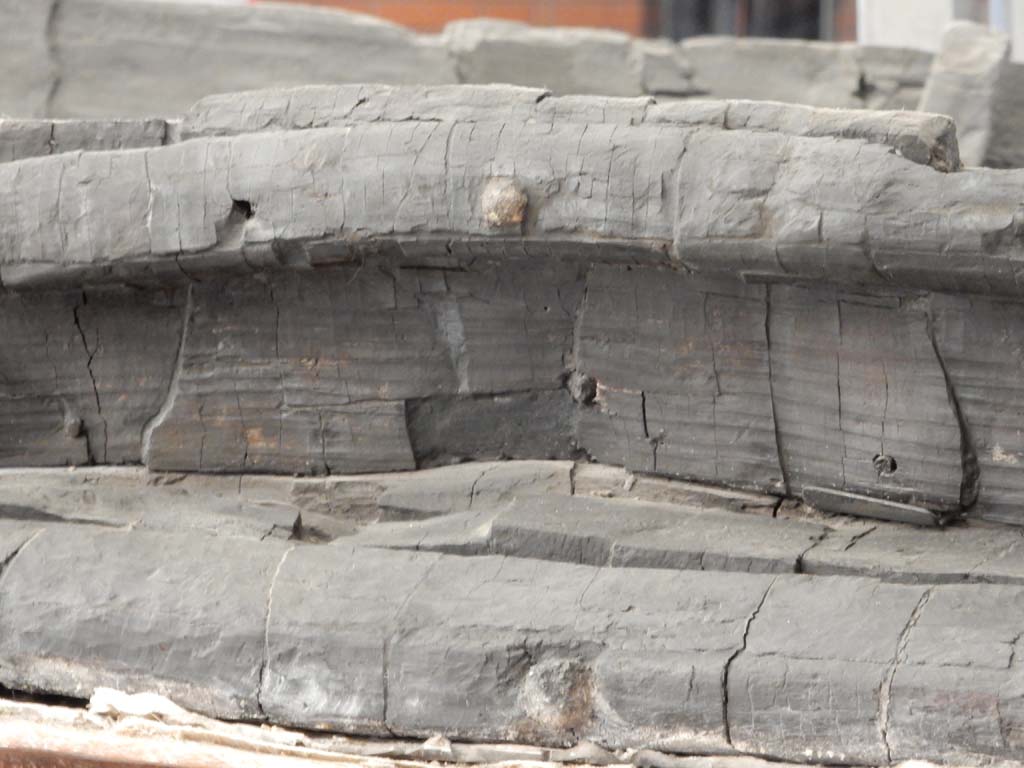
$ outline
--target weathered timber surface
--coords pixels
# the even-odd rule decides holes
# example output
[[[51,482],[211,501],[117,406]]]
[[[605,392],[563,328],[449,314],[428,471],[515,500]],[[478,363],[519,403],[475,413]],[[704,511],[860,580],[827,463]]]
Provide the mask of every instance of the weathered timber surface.
[[[611,96],[632,96],[648,93],[687,95],[697,91],[692,82],[690,68],[684,53],[679,46],[658,44],[634,39],[623,33],[610,30],[560,28],[546,29],[518,23],[482,19],[453,22],[445,28],[444,39],[456,62],[457,75],[461,83],[511,83],[549,88],[556,93],[597,94]]]
[[[197,532],[114,531],[77,526],[75,537],[51,523],[10,559],[0,582],[0,682],[23,690],[87,697],[97,685],[159,692],[202,713],[325,730],[419,738],[441,732],[454,738],[568,745],[584,739],[612,749],[650,747],[686,753],[741,751],[781,759],[864,765],[922,755],[971,761],[1019,755],[1019,621],[1021,588],[1007,585],[904,585],[863,578],[606,568],[518,557],[460,556],[358,546],[248,541]]]
[[[44,120],[0,118],[0,163],[56,154],[81,151],[103,151],[161,146],[176,141],[179,122],[160,119],[120,120]]]
[[[973,760],[982,755],[989,758],[1018,760],[1024,750],[1024,711],[1021,707],[1024,673],[1016,660],[1023,649],[1020,618],[1024,613],[1024,592],[1015,587],[991,586],[983,599],[978,585],[965,585],[931,589],[904,633],[897,664],[890,681],[888,733],[892,759],[903,759],[912,754],[923,757],[943,755],[943,759]],[[933,713],[942,712],[942,724],[930,720]],[[938,747],[939,740],[948,741],[948,746]]]
[[[918,51],[806,41],[708,36],[687,39],[680,46],[692,69],[696,87],[720,98],[757,98],[826,107],[898,109],[915,109],[928,74],[932,55]]]
[[[492,523],[488,551],[504,555],[583,564],[633,568],[663,568],[675,570],[706,570],[760,573],[798,573],[801,555],[828,531],[823,525],[725,512],[698,507],[591,498],[554,498],[517,500],[500,511]]]
[[[594,265],[588,269],[573,259],[556,259],[539,268],[521,260],[480,262],[471,269],[408,268],[388,261],[308,272],[280,270],[252,277],[223,275],[182,288],[99,288],[82,291],[9,292],[0,297],[0,311],[8,320],[0,404],[7,426],[0,441],[5,466],[144,463],[155,470],[340,474],[409,469],[471,459],[590,457],[635,470],[774,492],[819,485],[952,511],[968,506],[988,518],[1017,523],[1017,425],[1022,417],[1002,383],[1017,378],[1013,339],[1019,336],[1013,301],[906,295],[878,296],[688,276],[664,268]]]
[[[274,571],[287,547],[282,543],[268,541],[255,548],[252,542],[234,538],[135,531],[108,531],[77,526],[72,536],[57,526],[41,533],[24,546],[3,574],[0,612],[0,682],[10,688],[85,697],[98,685],[153,690],[214,716],[236,719],[258,715],[259,668],[263,655],[266,601]]]
[[[742,750],[790,759],[820,760],[840,764],[863,762],[885,764],[891,759],[887,733],[894,720],[889,702],[891,681],[903,638],[918,606],[928,593],[925,588],[828,577],[806,580],[777,577],[748,627],[743,651],[736,656],[726,677],[731,741]],[[798,744],[789,735],[795,731],[805,734]]]
[[[50,470],[20,468],[0,470],[0,520],[23,524],[28,529],[63,524],[176,531],[204,532],[211,535],[260,539],[271,537],[286,539],[301,532],[302,506],[292,501],[287,481],[276,483],[280,492],[248,482],[245,489],[236,477],[220,484],[210,477],[204,483],[186,482],[180,477],[148,474],[143,468],[96,467],[56,473]]]
[[[1,563],[36,532],[53,526],[73,537],[77,526],[176,532],[229,538],[272,539],[471,554],[499,553],[514,557],[573,562],[600,566],[864,576],[891,582],[931,584],[966,582],[1024,584],[1024,539],[1001,528],[972,524],[930,529],[782,508],[778,498],[661,478],[634,475],[612,466],[558,461],[473,462],[418,471],[321,478],[244,475],[238,477],[149,473],[140,468],[10,469],[0,470]]]
[[[602,498],[618,498],[686,505],[772,516],[779,504],[779,499],[775,496],[652,476],[648,475],[636,475],[625,468],[591,463],[579,463],[574,466],[572,477],[574,493]]]
[[[52,96],[48,116],[102,117],[159,115],[177,112],[205,94],[260,87],[297,85],[312,82],[456,83],[449,54],[436,38],[419,37],[405,29],[364,15],[340,13],[324,9],[279,5],[259,7],[170,4],[141,5],[125,0],[77,0],[56,5],[51,34],[61,79]]]
[[[0,416],[5,426],[0,432],[0,466],[138,462],[144,427],[163,402],[172,376],[181,329],[184,292],[172,288],[145,291],[123,288],[0,295],[0,325],[5,329],[0,342],[3,376]]]
[[[931,299],[936,348],[941,355],[961,411],[971,452],[973,492],[977,494],[975,507],[985,518],[1019,523],[1024,495],[1024,477],[1021,472],[1024,455],[1024,436],[1019,426],[1024,412],[1024,393],[1019,389],[1024,358],[1019,340],[1024,330],[1024,307],[1014,302],[991,300],[980,297],[936,296]]]
[[[955,125],[944,116],[911,112],[826,109],[781,102],[699,99],[659,103],[650,97],[601,99],[584,96],[552,97],[548,89],[486,85],[463,87],[429,86],[399,89],[377,85],[347,86],[310,86],[215,95],[200,100],[185,114],[180,131],[183,139],[278,130],[322,128],[358,122],[425,120],[484,122],[494,118],[494,101],[498,98],[510,117],[555,122],[606,122],[634,124],[644,122],[775,132],[797,136],[859,139],[892,147],[911,160],[952,171],[959,167]]]
[[[840,292],[771,286],[771,380],[775,417],[787,480],[792,490],[823,485],[941,508],[958,508],[961,502],[962,465],[960,428],[954,406],[950,401],[944,371],[931,342],[926,308],[900,297],[845,296]]]
[[[1015,175],[985,176],[980,171],[940,174],[927,167],[956,168],[955,137],[941,118],[892,114],[813,116],[795,107],[698,104],[655,110],[637,124],[601,97],[543,100],[531,110],[551,121],[531,119],[521,91],[489,88],[436,97],[429,91],[393,92],[369,102],[368,118],[326,119],[327,127],[204,138],[138,151],[60,155],[1,165],[10,212],[0,220],[0,277],[11,287],[66,280],[166,279],[177,267],[196,275],[217,268],[350,260],[377,250],[400,252],[414,239],[419,249],[453,240],[480,251],[541,253],[626,246],[657,261],[669,249],[678,261],[698,271],[836,279],[865,284],[894,283],[914,288],[969,287],[1013,291],[1003,278],[1017,241],[999,236],[1013,218],[1007,191]],[[484,193],[494,183],[512,184],[525,211],[508,220],[495,216]],[[465,100],[465,119],[398,118],[394,104],[405,99],[413,116]],[[278,100],[265,121],[290,123],[297,118]],[[324,94],[301,89],[295,108],[300,115],[304,98],[314,112]],[[926,193],[947,199],[947,210],[931,210]],[[754,127],[729,129],[731,108],[740,124]],[[360,99],[350,88],[338,98]],[[397,119],[376,119],[390,111]]]
[[[769,376],[765,289],[733,281],[707,282],[668,272],[596,265],[589,274],[576,351],[578,373],[596,380],[596,397],[580,413],[578,441],[597,460],[642,471],[724,480],[730,484],[782,490],[784,483],[777,456]]]
[[[49,100],[60,73],[51,53],[51,45],[48,39],[53,2],[24,3],[17,0],[5,0],[0,6],[0,26],[3,42],[3,65],[6,75],[0,85],[0,114],[13,114],[25,118],[49,116]]]
[[[955,22],[945,31],[940,52],[932,64],[932,70],[921,100],[921,109],[951,116],[956,119],[965,164],[1005,168],[1021,167],[1024,163],[1024,142],[1020,137],[1021,121],[1024,117],[1024,66],[1010,61],[1010,40],[1003,34],[991,31],[985,26],[968,22]]]
[[[408,435],[417,466],[431,466],[475,459],[493,460],[514,458],[565,459],[573,455],[572,434],[573,411],[571,398],[563,389],[515,394],[484,395],[479,397],[451,397],[409,402],[406,407]]]
[[[574,468],[574,494],[544,481],[540,469],[546,462],[510,462],[503,472],[499,463],[476,480],[469,502],[465,493],[466,466],[409,474],[419,482],[400,492],[401,506],[388,508],[378,523],[362,527],[355,537],[335,539],[342,544],[472,555],[493,554],[611,567],[867,576],[889,582],[932,584],[972,582],[1024,584],[1024,566],[1019,560],[1024,541],[1003,529],[968,526],[926,529],[879,521],[859,521],[828,514],[789,516],[756,496],[668,480],[638,477],[621,498],[609,495],[617,491],[603,482],[582,481],[581,477],[609,477],[622,471],[607,466],[579,464]],[[452,514],[438,513],[438,501],[452,501]],[[454,484],[450,497],[439,496],[438,487],[447,482]],[[393,504],[394,490],[381,496],[380,505]],[[488,492],[488,476],[500,491]],[[524,481],[509,482],[521,474]]]
[[[191,310],[176,372],[165,407],[152,423],[146,459],[152,468],[181,470],[326,472],[349,473],[401,469],[464,458],[565,458],[571,433],[571,402],[561,389],[581,282],[574,264],[561,264],[545,270],[493,269],[471,272],[351,267],[323,273],[277,272],[264,282],[243,278],[206,282],[192,288]]]
[[[815,486],[805,485],[802,492],[804,502],[812,507],[829,513],[848,515],[862,518],[883,520],[923,527],[941,526],[949,520],[956,520],[957,510],[948,512],[882,498]]]
[[[1018,293],[1017,273],[1009,255],[1015,252],[1018,206],[1011,191],[1021,183],[1018,171],[969,170],[945,174],[905,161],[880,147],[849,141],[827,142],[772,133],[756,133],[737,143],[740,133],[699,131],[692,134],[678,172],[680,182],[675,244],[677,260],[695,271],[721,271],[744,275],[749,280],[814,280],[866,286],[900,286],[949,292]]]
[[[690,39],[681,44],[636,38],[602,29],[544,28],[487,19],[452,22],[440,36],[424,35],[359,14],[289,5],[242,7],[174,4],[140,5],[128,0],[45,0],[29,3],[7,0],[0,4],[0,62],[12,75],[0,93],[0,112],[20,117],[110,117],[166,115],[181,112],[192,102],[211,93],[312,83],[506,83],[548,87],[559,93],[591,93],[616,96],[663,95],[673,97],[769,98],[817,106],[914,109],[929,72],[930,54],[900,49],[861,47],[848,43],[798,42],[718,37]]]
[[[872,521],[855,528],[834,529],[802,557],[801,570],[806,573],[869,576],[892,582],[923,584],[977,582],[1024,584],[1024,570],[1019,563],[1024,549],[1024,539],[1006,535],[1003,529],[968,528],[928,529]]]
[[[1002,382],[1014,379],[1014,297],[955,297],[947,292],[1016,293],[1016,172],[957,171],[955,136],[945,118],[708,101],[660,105],[649,100],[551,96],[524,88],[342,86],[210,97],[186,116],[179,143],[127,150],[70,152],[0,164],[8,206],[0,217],[0,270],[7,283],[0,310],[9,320],[0,404],[10,428],[0,439],[0,458],[7,466],[142,462],[154,469],[218,472],[354,473],[404,470],[471,459],[592,457],[641,471],[778,493],[816,486],[1015,522],[1017,411]]]
[[[594,266],[584,282],[573,263],[556,263],[543,271],[512,268],[465,272],[408,269],[340,268],[319,273],[277,272],[260,281],[241,277],[204,282],[180,291],[165,305],[162,293],[128,293],[137,310],[122,317],[98,310],[109,289],[77,311],[65,311],[66,337],[57,371],[79,371],[77,390],[51,384],[54,365],[30,346],[17,347],[10,369],[5,409],[16,428],[9,431],[8,463],[112,463],[143,460],[153,469],[196,471],[342,473],[403,469],[475,458],[564,458],[578,447],[598,459],[640,470],[764,489],[786,488],[776,453],[776,418],[784,455],[800,456],[802,426],[838,412],[836,385],[793,379],[795,411],[785,412],[787,356],[812,365],[819,356],[777,341],[779,361],[770,378],[766,288],[727,281],[699,281],[665,270]],[[846,426],[859,442],[845,452],[859,469],[844,478],[839,461],[810,476],[794,458],[792,480],[864,489],[857,477],[877,477],[873,457],[888,452],[903,466],[872,491],[891,486],[925,496],[934,503],[958,504],[961,439],[938,372],[936,403],[905,397],[883,384],[858,393],[856,369],[839,380],[857,397],[844,411],[848,420],[862,411],[879,421],[875,430]],[[49,301],[69,301],[63,293],[20,293],[7,295],[2,305],[17,310],[24,328],[12,341],[59,339],[49,326],[60,313],[37,311]],[[925,422],[944,413],[951,426],[932,440],[887,439],[882,426],[889,408]],[[573,370],[595,382],[595,400],[574,405],[562,385]],[[943,478],[920,469],[938,449],[948,457]],[[806,388],[824,395],[820,418],[810,414]],[[119,393],[126,366],[137,383],[129,399]],[[102,319],[112,330],[92,332],[91,317]],[[790,303],[777,299],[774,311],[785,320]],[[154,338],[138,331],[151,312]],[[588,295],[577,324],[576,314],[584,289]]]

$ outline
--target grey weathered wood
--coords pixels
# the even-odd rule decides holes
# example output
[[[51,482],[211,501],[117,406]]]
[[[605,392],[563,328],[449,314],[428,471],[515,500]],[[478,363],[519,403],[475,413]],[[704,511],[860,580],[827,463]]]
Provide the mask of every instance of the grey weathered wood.
[[[174,140],[178,124],[161,119],[119,120],[39,120],[0,118],[0,163],[60,153],[83,151],[104,151],[161,146]]]
[[[229,719],[256,717],[268,592],[276,568],[287,548],[283,543],[266,541],[256,546],[250,541],[201,535],[97,530],[75,525],[72,535],[55,525],[24,545],[4,575],[0,619],[0,681],[9,688],[44,691],[80,698],[88,697],[96,686],[162,693],[198,711]]]
[[[890,748],[886,734],[888,682],[894,668],[903,630],[927,590],[922,587],[880,584],[836,577],[778,578],[749,624],[744,651],[733,660],[728,676],[728,709],[734,746],[783,759],[825,760],[839,764],[888,763]],[[797,742],[789,736],[796,731],[804,735]],[[859,612],[859,606],[872,605],[868,613]]]
[[[990,30],[982,25],[964,21],[951,24],[944,33],[940,51],[934,60],[919,109],[951,115],[956,121],[965,164],[1018,169],[1024,165],[1024,145],[1020,138],[1020,127],[1024,114],[1024,100],[1021,95],[1024,84],[1024,65],[1010,61],[1010,40],[1006,35]]]
[[[837,514],[843,514],[922,526],[933,526],[942,525],[946,519],[940,514],[923,507],[876,498],[869,496],[813,486],[804,486],[803,495],[806,503],[822,511]]]
[[[50,34],[60,62],[60,80],[48,109],[51,117],[147,116],[174,114],[206,94],[260,87],[297,85],[312,82],[375,82],[410,83],[454,82],[454,71],[448,53],[436,38],[417,36],[407,29],[360,14],[347,14],[321,8],[286,6],[253,7],[209,4],[140,5],[122,0],[79,0],[61,6]]]
[[[921,51],[857,46],[853,44],[732,38],[692,38],[682,43],[633,37],[609,30],[574,27],[536,27],[491,19],[452,22],[441,35],[422,35],[357,14],[296,7],[137,6],[122,0],[90,0],[65,6],[58,0],[45,0],[28,7],[19,0],[8,0],[0,7],[2,63],[16,76],[0,95],[0,111],[20,116],[94,117],[165,114],[184,110],[192,101],[212,93],[315,82],[448,83],[498,82],[549,87],[557,92],[635,96],[653,94],[677,98],[702,93],[718,97],[773,98],[811,105],[914,109],[932,56]]]
[[[53,59],[47,37],[54,0],[47,2],[5,2],[0,5],[0,28],[2,32],[4,69],[7,74],[0,85],[0,114],[11,114],[26,118],[45,117],[49,112],[49,100],[56,80],[60,75],[57,63]]]
[[[236,540],[202,534],[77,530],[69,537],[53,526],[21,546],[4,570],[0,606],[0,681],[20,688],[82,697],[98,685],[160,692],[200,712],[220,717],[262,719],[306,729],[422,737],[439,731],[461,739],[526,741],[562,746],[586,739],[608,749],[651,747],[690,754],[738,751],[789,760],[816,760],[833,764],[882,764],[909,757],[1012,758],[1017,751],[1021,587],[1001,585],[901,585],[860,578],[601,568],[518,558],[459,556],[335,545],[327,547]]]
[[[1021,468],[1024,461],[1024,440],[1021,426],[1024,422],[1024,394],[1020,389],[1022,359],[1019,339],[1024,327],[1024,308],[1015,302],[935,295],[932,305],[936,350],[940,354],[957,397],[967,431],[966,447],[976,463],[974,485],[976,500],[972,513],[1000,522],[1020,523],[1024,484]]]
[[[865,522],[861,528],[837,529],[802,557],[802,569],[805,573],[871,576],[887,581],[925,584],[975,582],[1024,584],[1024,562],[1021,557],[1024,546],[1024,540],[1006,535],[1006,529],[951,526],[944,528],[926,528],[908,525]]]
[[[732,513],[698,507],[639,502],[615,499],[561,498],[520,498],[499,511],[492,524],[489,548],[493,553],[547,560],[626,568],[665,568],[677,570],[708,570],[759,573],[797,573],[802,554],[826,534],[823,526],[797,521],[774,521],[770,518]]]
[[[600,460],[640,470],[687,477],[712,477],[726,484],[768,489],[782,488],[782,474],[778,464],[771,401],[764,289],[735,282],[706,282],[659,270],[596,266],[589,275],[576,353],[578,372],[597,381],[597,398],[581,410],[578,440],[581,447]]]
[[[147,292],[121,289],[14,294],[0,293],[0,324],[6,331],[0,338],[0,413],[6,428],[0,431],[0,466],[139,462],[142,436],[146,422],[158,412],[171,378],[182,319],[184,292],[172,289]]]
[[[513,458],[565,459],[572,456],[572,400],[564,390],[540,391],[536,392],[497,394],[463,397],[444,397],[408,401],[406,408],[409,439],[418,466],[431,466],[475,459],[491,460]]]
[[[446,272],[354,267],[320,273],[278,272],[264,281],[218,280],[195,287],[178,371],[169,386],[167,403],[151,427],[147,464],[158,469],[224,471],[360,472],[415,468],[414,459],[429,456],[555,458],[568,455],[569,401],[557,394],[566,368],[577,297],[583,287],[572,264],[537,271],[523,269]],[[406,400],[423,401],[411,410],[412,446],[406,433]],[[469,421],[490,411],[490,420],[472,425],[479,439],[468,438]],[[516,415],[519,403],[535,403],[532,416]],[[509,417],[519,418],[520,429],[503,430]]]
[[[955,405],[951,402],[944,371],[931,343],[927,311],[900,297],[859,297],[833,292],[772,285],[770,323],[772,393],[784,468],[792,490],[819,485],[946,509],[960,508],[963,477],[960,428]]]
[[[756,131],[665,119],[622,124],[604,117],[607,99],[568,98],[565,119],[550,111],[546,121],[522,119],[521,91],[492,90],[470,97],[470,110],[490,104],[485,120],[361,120],[357,117],[319,129],[275,131],[195,140],[149,150],[62,155],[0,166],[8,212],[0,221],[0,277],[13,286],[80,279],[166,278],[172,260],[191,273],[270,262],[316,245],[335,249],[335,260],[356,259],[370,248],[393,249],[414,238],[423,246],[435,237],[435,251],[453,238],[479,247],[513,238],[523,247],[587,249],[628,246],[657,258],[674,241],[678,259],[701,269],[732,272],[775,270],[777,262],[762,263],[766,246],[777,246],[798,275],[821,278],[828,253],[849,254],[852,277],[879,280],[863,252],[865,226],[876,248],[902,248],[908,239],[932,233],[887,270],[891,279],[932,288],[967,270],[995,277],[1001,270],[997,256],[1014,245],[980,253],[967,236],[985,236],[1006,190],[998,184],[982,193],[971,180],[976,174],[927,174],[929,193],[949,195],[963,213],[963,250],[973,263],[937,266],[926,280],[905,266],[906,260],[937,247],[954,223],[925,208],[916,192],[924,168],[893,155],[886,148],[906,146],[914,160],[946,168],[954,155],[949,132],[929,116],[917,122],[889,114],[870,118],[811,120],[771,106]],[[512,179],[526,197],[525,220],[496,227],[484,208],[483,190],[495,179]],[[840,174],[817,181],[820,168],[846,164],[845,173],[864,176],[864,188],[850,188]],[[748,238],[731,245],[744,266],[716,257],[724,239]],[[768,233],[753,212],[764,207],[778,223]],[[688,191],[713,177],[712,196]],[[792,195],[757,201],[776,185]],[[438,110],[438,103],[414,90],[408,99],[425,98],[425,109]],[[880,184],[890,190],[884,201],[877,200]],[[758,179],[748,194],[743,185],[748,177]],[[972,212],[992,207],[988,219]],[[537,113],[556,108],[541,101]],[[715,164],[715,176],[700,164]],[[838,138],[849,127],[854,138]]]
[[[1020,619],[1024,609],[1024,591],[1019,587],[966,585],[936,588],[907,625],[899,653],[899,663],[891,680],[889,737],[892,759],[900,760],[911,754],[929,758],[955,759],[980,763],[992,759],[1017,759],[1023,747],[1020,693],[1024,680],[1020,659],[1022,637]]]

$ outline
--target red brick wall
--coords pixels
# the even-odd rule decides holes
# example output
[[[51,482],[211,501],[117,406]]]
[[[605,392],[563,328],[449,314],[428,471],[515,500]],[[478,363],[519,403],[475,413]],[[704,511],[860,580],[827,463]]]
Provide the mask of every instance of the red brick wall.
[[[422,31],[437,32],[449,21],[463,18],[488,17],[522,21],[537,25],[557,25],[603,27],[618,29],[634,35],[642,35],[648,30],[647,0],[286,0],[293,2],[332,6],[379,16]]]

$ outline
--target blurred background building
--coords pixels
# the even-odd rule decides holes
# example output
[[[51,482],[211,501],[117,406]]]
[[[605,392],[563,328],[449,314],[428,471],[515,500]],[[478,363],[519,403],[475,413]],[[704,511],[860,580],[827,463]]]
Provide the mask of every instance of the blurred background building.
[[[856,40],[864,44],[895,46],[937,51],[943,28],[955,18],[982,22],[1009,35],[1014,44],[1014,58],[1024,61],[1024,0],[275,0],[335,7],[379,16],[423,32],[438,32],[451,20],[479,17],[499,18],[544,26],[582,26],[618,29],[629,34],[678,38],[702,34],[721,34],[835,40]],[[178,0],[186,2],[246,3],[262,0]]]
[[[678,38],[698,34],[725,34],[840,39],[854,39],[856,34],[856,0],[288,0],[338,7],[377,15],[423,31],[440,31],[447,22],[457,19],[483,17],[520,21],[538,25],[594,26],[618,29],[636,35],[663,36]]]

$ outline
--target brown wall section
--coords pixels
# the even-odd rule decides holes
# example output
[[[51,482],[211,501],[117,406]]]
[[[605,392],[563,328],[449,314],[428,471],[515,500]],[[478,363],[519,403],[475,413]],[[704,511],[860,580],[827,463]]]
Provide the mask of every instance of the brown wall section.
[[[540,26],[575,26],[611,28],[635,35],[677,36],[694,32],[707,33],[759,34],[813,36],[818,28],[817,10],[819,3],[815,0],[696,0],[676,0],[666,3],[661,0],[283,0],[323,6],[329,6],[375,15],[424,32],[439,32],[449,21],[485,17],[524,22]],[[836,40],[856,40],[856,0],[832,0],[832,30],[820,36]],[[793,24],[794,15],[806,19],[805,25]],[[686,18],[681,27],[675,17]],[[709,6],[717,5],[712,14]]]
[[[416,0],[286,0],[292,2],[335,7],[379,16],[421,31],[439,31],[451,20],[482,17],[496,18],[546,26],[582,26],[615,28],[634,35],[644,35],[648,30],[648,3],[643,0],[431,0],[427,3]]]

